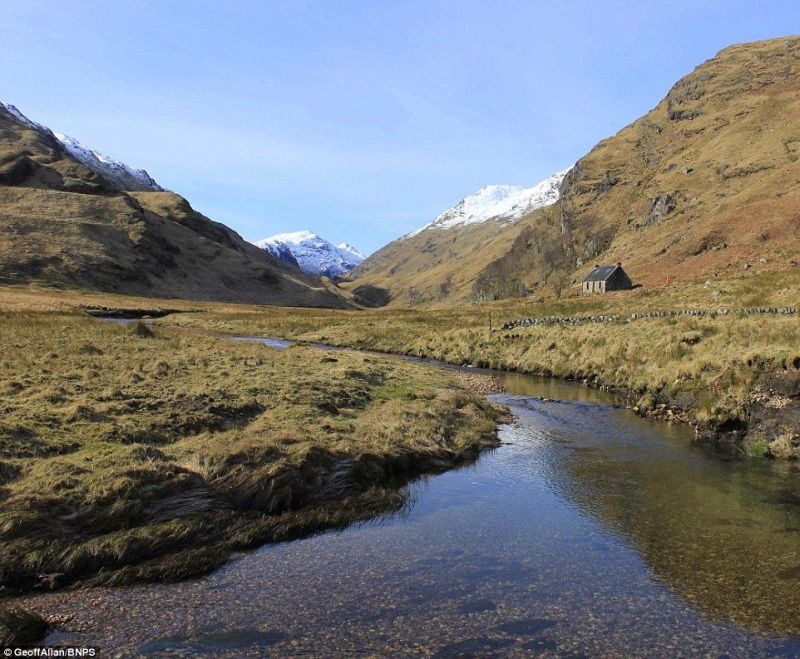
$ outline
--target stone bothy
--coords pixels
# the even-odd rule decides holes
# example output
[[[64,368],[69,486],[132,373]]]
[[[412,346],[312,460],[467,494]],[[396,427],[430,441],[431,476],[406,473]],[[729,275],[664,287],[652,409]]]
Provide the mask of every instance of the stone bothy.
[[[633,287],[632,281],[623,268],[621,263],[617,263],[613,265],[596,265],[594,269],[586,276],[582,283],[582,291],[587,294],[594,293],[603,293],[616,290],[626,290]]]

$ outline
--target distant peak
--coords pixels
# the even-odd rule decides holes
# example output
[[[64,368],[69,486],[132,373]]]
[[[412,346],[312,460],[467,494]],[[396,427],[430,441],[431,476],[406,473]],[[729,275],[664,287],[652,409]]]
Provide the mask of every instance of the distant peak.
[[[353,246],[347,243],[341,243],[335,246],[339,249],[342,250],[361,258],[362,260],[367,257],[359,250]]]
[[[297,244],[310,240],[321,239],[318,235],[308,230],[302,230],[300,231],[280,233],[257,242],[257,245],[262,246],[261,243],[274,243],[279,242]]]
[[[362,262],[366,258],[363,254],[347,243],[335,245],[309,230],[303,230],[294,232],[285,232],[257,241],[256,245],[268,251],[274,256],[288,262],[296,264],[301,270],[309,274],[322,275],[334,278],[343,276]]]

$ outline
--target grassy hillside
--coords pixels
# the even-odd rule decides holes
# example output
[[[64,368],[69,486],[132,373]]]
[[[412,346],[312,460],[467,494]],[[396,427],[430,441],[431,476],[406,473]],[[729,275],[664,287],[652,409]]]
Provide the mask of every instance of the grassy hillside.
[[[493,262],[510,252],[516,238],[532,224],[528,219],[516,223],[499,226],[494,222],[479,223],[446,230],[436,229],[426,230],[414,236],[392,242],[371,256],[350,275],[354,280],[347,287],[371,306],[383,306],[388,300],[394,306],[436,305],[474,298],[476,284]],[[510,297],[519,290],[517,282],[508,279],[503,282]]]
[[[586,262],[576,273],[583,274],[597,258],[610,262],[622,260],[635,279],[647,286],[739,274],[746,269],[782,271],[800,259],[800,40],[798,36],[729,47],[679,81],[655,109],[611,138],[600,143],[576,165],[565,181],[557,209],[573,256]]]
[[[352,307],[348,297],[334,286],[306,276],[270,257],[228,228],[194,211],[186,200],[173,192],[123,191],[71,158],[49,133],[23,123],[0,106],[0,284],[27,282],[139,295],[319,306]]]
[[[112,324],[69,311],[22,311],[0,313],[0,337],[5,348],[0,364],[0,590],[58,587],[83,578],[105,583],[182,578],[218,567],[234,551],[365,518],[403,505],[396,486],[417,473],[439,470],[475,457],[480,449],[496,444],[495,427],[502,411],[467,391],[453,376],[435,368],[392,359],[295,347],[285,351],[198,333]]]
[[[353,289],[372,293],[374,300],[400,306],[419,304],[441,305],[529,295],[553,297],[580,280],[596,262],[623,262],[635,281],[647,287],[735,276],[746,271],[780,271],[800,261],[800,37],[788,37],[727,48],[678,82],[652,111],[600,144],[577,162],[562,184],[560,201],[513,224],[493,222],[449,229],[429,229],[407,239],[399,239],[366,260],[354,274]]]

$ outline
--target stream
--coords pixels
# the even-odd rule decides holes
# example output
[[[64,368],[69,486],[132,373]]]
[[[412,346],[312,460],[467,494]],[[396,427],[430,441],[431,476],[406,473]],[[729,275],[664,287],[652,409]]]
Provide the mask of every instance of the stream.
[[[508,392],[491,398],[512,408],[516,420],[500,428],[501,447],[483,454],[475,464],[412,482],[407,506],[399,513],[304,539],[266,546],[237,558],[207,577],[182,583],[55,593],[36,597],[34,603],[47,599],[51,612],[76,614],[73,620],[46,639],[48,644],[94,646],[113,656],[458,656],[649,657],[706,656],[717,657],[800,656],[800,494],[798,465],[760,460],[732,459],[692,444],[692,429],[643,419],[616,405],[612,395],[573,383],[509,373],[495,373]]]

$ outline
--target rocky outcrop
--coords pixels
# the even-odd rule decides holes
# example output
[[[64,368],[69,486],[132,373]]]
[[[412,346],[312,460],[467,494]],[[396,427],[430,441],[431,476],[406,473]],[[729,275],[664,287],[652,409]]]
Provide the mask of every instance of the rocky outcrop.
[[[673,211],[677,205],[674,197],[671,194],[657,195],[652,201],[650,210],[644,221],[645,225],[650,226],[659,222]]]

